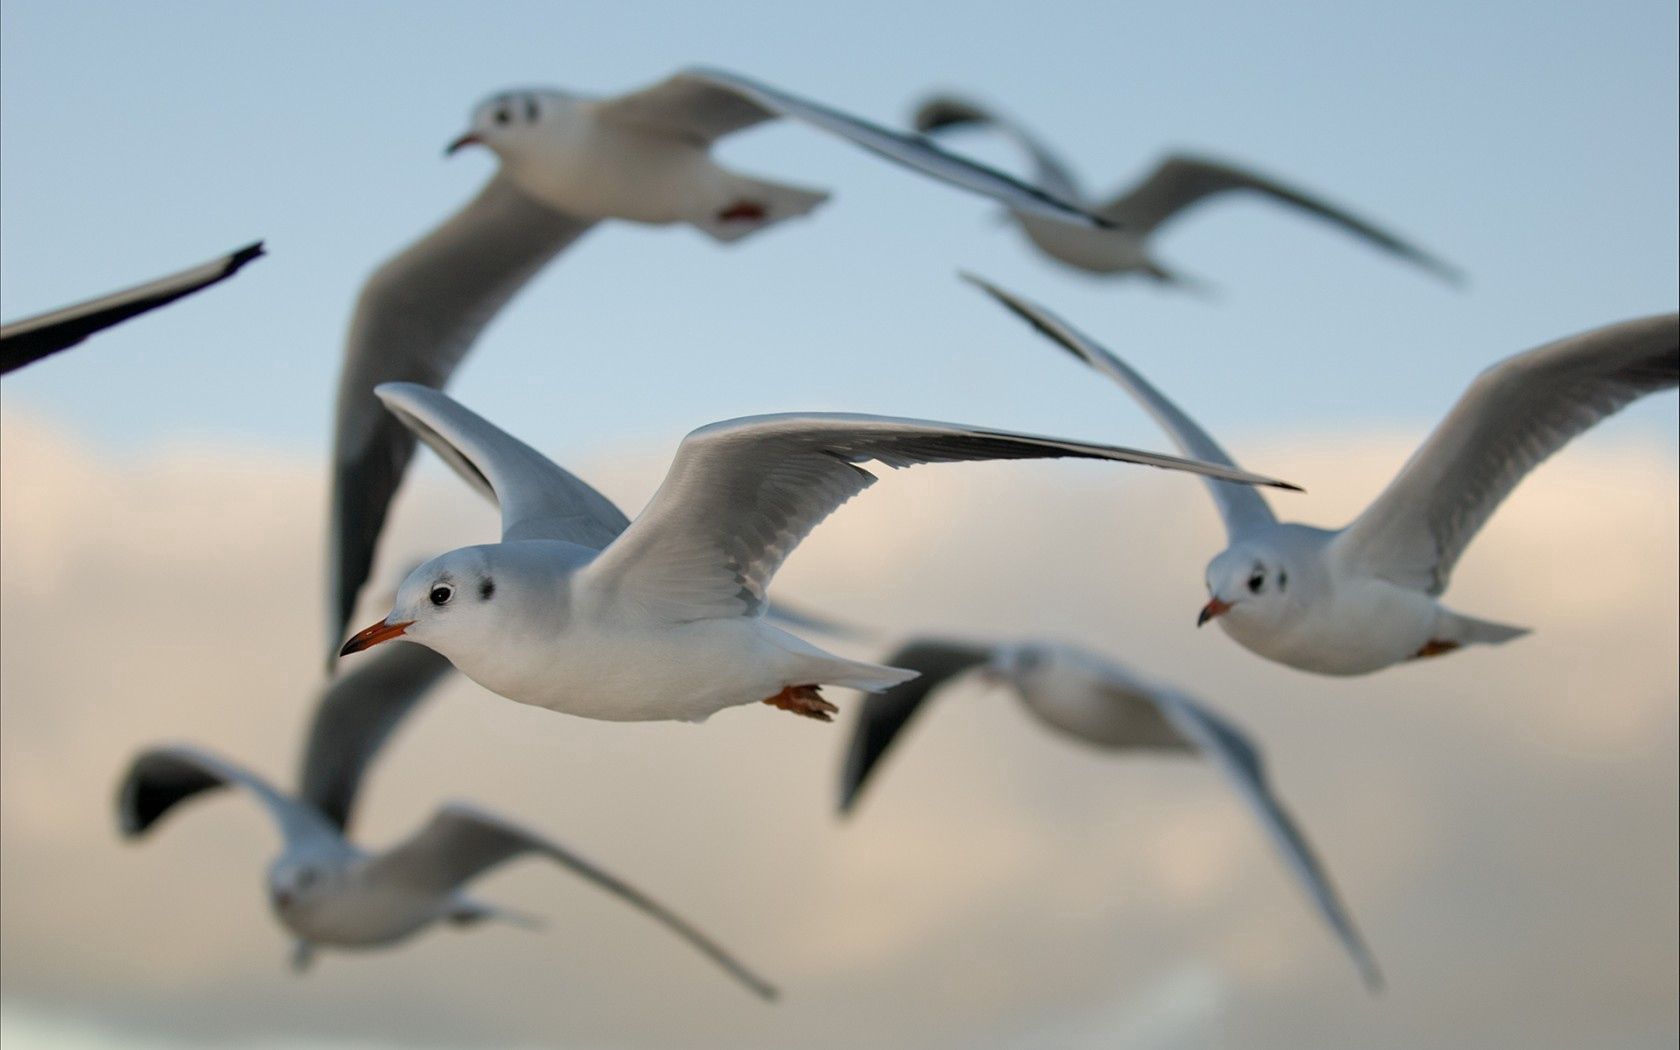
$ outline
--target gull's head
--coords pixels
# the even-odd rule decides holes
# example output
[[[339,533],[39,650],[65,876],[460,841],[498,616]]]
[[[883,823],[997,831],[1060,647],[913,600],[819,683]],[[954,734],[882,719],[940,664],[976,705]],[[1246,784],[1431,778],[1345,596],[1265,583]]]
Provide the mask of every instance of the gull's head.
[[[980,676],[985,683],[1007,685],[1020,689],[1025,688],[1029,680],[1048,665],[1050,656],[1047,646],[1034,642],[1020,642],[999,646],[981,669]]]
[[[444,153],[450,155],[467,146],[480,145],[490,149],[505,160],[520,153],[521,149],[544,134],[546,126],[553,124],[571,110],[572,100],[561,93],[548,90],[515,90],[496,94],[483,101],[474,109],[468,130],[449,144]]]
[[[1239,543],[1225,550],[1209,563],[1206,573],[1206,584],[1210,599],[1198,615],[1197,627],[1217,618],[1230,617],[1226,622],[1260,623],[1280,619],[1289,607],[1290,567],[1280,553],[1255,543]]]
[[[346,642],[339,655],[349,655],[399,637],[424,644],[448,657],[471,646],[488,644],[499,635],[499,615],[508,604],[509,573],[498,571],[497,545],[460,548],[429,560],[412,570],[398,588],[391,613],[383,620],[360,631]]]
[[[332,892],[342,875],[341,869],[318,858],[297,859],[283,857],[270,867],[267,878],[270,901],[275,911],[282,919],[293,920],[307,913],[314,905]]]

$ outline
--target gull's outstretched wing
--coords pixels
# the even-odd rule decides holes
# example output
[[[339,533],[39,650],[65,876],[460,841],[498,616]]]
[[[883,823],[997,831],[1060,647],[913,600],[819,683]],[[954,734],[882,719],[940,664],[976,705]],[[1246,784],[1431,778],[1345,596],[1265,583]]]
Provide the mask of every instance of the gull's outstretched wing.
[[[843,622],[814,612],[802,606],[789,606],[782,598],[769,603],[766,609],[766,618],[784,628],[791,628],[797,631],[809,630],[835,638],[855,640],[864,640],[870,637],[869,631],[853,623]]]
[[[442,808],[422,830],[369,863],[368,875],[371,880],[396,884],[424,894],[450,895],[473,878],[505,862],[524,855],[538,855],[550,858],[653,918],[695,947],[759,996],[773,1000],[777,990],[685,920],[630,885],[569,850],[493,816],[456,803]]]
[[[957,425],[878,416],[843,414],[789,414],[748,417],[713,424],[693,432],[683,441],[659,490],[629,528],[581,572],[578,578],[606,608],[616,608],[638,618],[650,616],[670,622],[759,614],[770,579],[790,552],[820,521],[878,479],[858,464],[874,460],[894,469],[923,463],[1017,459],[1080,458],[1128,462],[1283,487],[1287,484],[1233,469],[1129,449]]]
[[[206,263],[134,287],[0,326],[0,374],[6,373],[79,343],[90,335],[135,316],[145,313],[227,279],[248,263],[264,254],[262,242],[257,242]]]
[[[1113,354],[1049,310],[969,274],[961,275],[1083,362],[1120,385],[1152,415],[1183,454],[1205,462],[1237,467],[1233,458],[1204,430],[1143,377]],[[1274,524],[1276,520],[1262,494],[1249,486],[1207,478],[1206,484],[1223,519],[1229,538],[1234,542],[1240,533]]]
[[[728,72],[698,68],[686,70],[643,90],[595,103],[597,119],[684,137],[703,145],[733,131],[776,117],[790,118],[838,136],[880,156],[957,187],[997,200],[1013,210],[1028,212],[1081,226],[1102,227],[1109,223],[1083,210],[1074,199],[1065,199],[1046,188],[1035,187],[989,167],[948,152],[923,136],[904,134]]]
[[[299,799],[313,806],[342,831],[347,831],[355,799],[369,764],[401,721],[453,668],[448,660],[422,645],[400,644],[383,647],[329,684],[318,701],[307,736],[300,777]]]
[[[1482,373],[1379,497],[1333,541],[1332,554],[1348,565],[1399,584],[1438,594],[1444,590],[1458,557],[1496,508],[1530,470],[1579,434],[1641,396],[1680,385],[1680,315],[1668,314],[1633,320],[1585,332],[1506,359]]]
[[[850,813],[864,784],[879,761],[932,693],[950,679],[987,661],[991,654],[990,648],[933,640],[918,639],[907,643],[883,662],[889,666],[919,672],[919,677],[895,686],[883,693],[867,695],[856,719],[841,775],[839,809],[843,815]]]
[[[497,502],[502,514],[502,540],[556,539],[601,549],[623,532],[630,522],[610,500],[580,479],[440,391],[409,383],[382,384],[375,392],[387,409],[478,491]]]
[[[1336,934],[1355,963],[1366,986],[1372,991],[1381,990],[1383,983],[1379,969],[1327,873],[1305,837],[1279,799],[1272,793],[1260,754],[1241,731],[1229,723],[1186,698],[1159,691],[1153,698],[1166,718],[1225,774],[1262,822],[1275,845],[1310,896],[1315,907]]]
[[[954,127],[992,127],[1009,138],[1032,159],[1035,168],[1034,181],[1036,185],[1060,198],[1073,202],[1083,202],[1083,196],[1071,171],[1059,157],[1019,123],[1001,116],[969,100],[954,96],[936,96],[923,102],[917,109],[912,119],[914,129],[924,134]]]
[[[279,828],[288,847],[312,839],[339,840],[338,830],[313,808],[278,792],[266,781],[242,767],[193,746],[177,745],[146,749],[134,759],[119,786],[116,805],[120,829],[125,837],[137,837],[147,832],[156,821],[180,803],[208,791],[229,787],[242,787],[258,798]]]
[[[407,381],[441,389],[494,315],[554,256],[588,230],[592,223],[548,208],[523,194],[504,175],[496,175],[473,200],[431,232],[383,264],[363,285],[349,329],[336,406],[330,536],[329,623],[333,651],[341,643],[358,594],[369,575],[383,523],[414,447],[413,437],[377,403],[373,389],[387,381]]]
[[[1348,212],[1271,178],[1222,162],[1180,154],[1165,159],[1148,178],[1098,210],[1105,217],[1143,235],[1151,232],[1180,212],[1213,195],[1241,191],[1255,192],[1319,216],[1351,233],[1456,285],[1463,281],[1461,272],[1392,234]]]

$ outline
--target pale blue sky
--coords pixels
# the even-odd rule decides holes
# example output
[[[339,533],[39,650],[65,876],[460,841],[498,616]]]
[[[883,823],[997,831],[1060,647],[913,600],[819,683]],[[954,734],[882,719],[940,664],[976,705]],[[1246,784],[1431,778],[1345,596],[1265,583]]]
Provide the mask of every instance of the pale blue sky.
[[[887,411],[1161,444],[1147,420],[950,277],[960,265],[1045,301],[1127,356],[1220,432],[1271,432],[1321,424],[1427,426],[1486,362],[1570,331],[1674,306],[1676,283],[1676,7],[1667,2],[1592,5],[1307,3],[1266,9],[1214,4],[1039,4],[979,14],[968,4],[273,4],[7,2],[0,9],[0,214],[4,227],[0,314],[14,318],[185,265],[261,236],[273,254],[231,284],[6,379],[3,406],[62,421],[114,448],[202,438],[314,453],[325,449],[331,396],[349,304],[367,271],[470,195],[493,167],[487,155],[440,158],[476,98],[503,86],[535,82],[613,93],[698,61],[732,68],[880,120],[901,121],[918,95],[938,85],[979,93],[1031,122],[1099,189],[1133,178],[1169,146],[1217,152],[1292,178],[1392,227],[1469,271],[1470,288],[1458,293],[1312,221],[1260,204],[1218,203],[1169,231],[1160,254],[1223,289],[1212,304],[1133,281],[1102,283],[1052,269],[978,199],[936,187],[801,127],[771,126],[722,145],[737,167],[833,188],[836,198],[816,216],[722,250],[691,230],[605,226],[551,268],[489,332],[455,385],[457,395],[555,454],[592,442],[662,444],[708,420],[749,412],[815,408]],[[1672,398],[1638,407],[1621,426],[1673,431]],[[957,144],[1001,163],[1016,158],[972,135]]]

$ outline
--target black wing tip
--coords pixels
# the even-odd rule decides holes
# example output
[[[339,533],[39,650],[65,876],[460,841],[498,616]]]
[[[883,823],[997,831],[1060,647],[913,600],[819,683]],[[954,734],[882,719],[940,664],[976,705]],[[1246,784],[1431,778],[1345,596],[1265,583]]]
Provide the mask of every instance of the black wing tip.
[[[861,783],[843,783],[841,789],[840,796],[836,810],[836,818],[843,822],[850,820],[855,812],[861,786]]]
[[[912,118],[912,125],[918,133],[927,134],[941,129],[985,123],[990,119],[981,108],[965,101],[948,96],[935,96],[925,100],[917,106]]]
[[[978,288],[1024,321],[1070,355],[1090,367],[1096,367],[1096,362],[1078,346],[1070,343],[1047,325],[1046,318],[1051,315],[1039,305],[1007,291],[968,271],[958,270],[958,276]]]
[[[228,256],[224,271],[224,275],[231,275],[249,263],[267,254],[264,241],[258,240],[235,251]]]

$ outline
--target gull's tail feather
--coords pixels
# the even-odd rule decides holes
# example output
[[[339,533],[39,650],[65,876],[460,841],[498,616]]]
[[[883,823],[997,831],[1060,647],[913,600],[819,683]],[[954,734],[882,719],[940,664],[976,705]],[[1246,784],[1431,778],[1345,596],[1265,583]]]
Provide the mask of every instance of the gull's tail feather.
[[[1453,642],[1460,645],[1481,644],[1501,644],[1530,633],[1532,629],[1479,619],[1445,610],[1437,625],[1437,631],[1443,641]]]
[[[806,215],[829,198],[828,192],[733,175],[729,200],[710,215],[696,220],[694,224],[718,241],[731,242],[784,220]]]
[[[892,687],[919,677],[922,672],[832,657],[832,665],[828,670],[821,672],[820,683],[874,693],[884,692]]]

